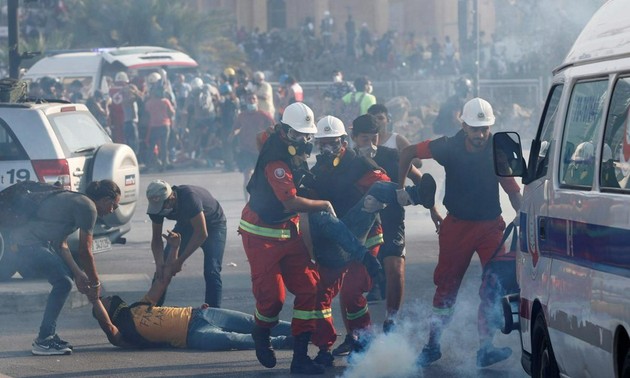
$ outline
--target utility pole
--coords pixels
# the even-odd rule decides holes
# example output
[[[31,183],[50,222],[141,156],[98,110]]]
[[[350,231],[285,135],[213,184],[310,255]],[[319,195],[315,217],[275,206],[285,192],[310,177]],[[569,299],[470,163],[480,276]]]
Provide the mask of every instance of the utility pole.
[[[474,96],[477,97],[479,96],[480,84],[480,52],[481,48],[480,43],[480,18],[479,11],[478,0],[473,0],[473,38],[475,42],[475,62],[474,69],[475,67],[474,88]]]
[[[11,78],[18,79],[19,73],[19,66],[21,61],[21,57],[18,50],[18,19],[17,15],[18,11],[18,4],[19,0],[8,0],[7,6],[8,18],[8,32],[9,66],[9,77]]]

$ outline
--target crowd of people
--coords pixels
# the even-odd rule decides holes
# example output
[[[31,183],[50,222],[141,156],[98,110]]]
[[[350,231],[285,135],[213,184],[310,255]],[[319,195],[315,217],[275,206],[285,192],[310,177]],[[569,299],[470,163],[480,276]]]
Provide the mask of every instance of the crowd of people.
[[[160,179],[147,185],[148,215],[152,223],[151,248],[155,262],[155,275],[150,289],[140,301],[129,304],[117,296],[100,297],[100,283],[89,243],[95,219],[116,210],[121,190],[109,180],[89,184],[86,198],[69,193],[45,199],[37,213],[44,215],[59,207],[77,203],[73,217],[58,218],[38,217],[20,229],[15,240],[53,285],[38,337],[33,341],[33,354],[71,354],[73,346],[56,334],[56,321],[74,279],[80,292],[86,294],[93,305],[93,314],[112,345],[123,347],[174,347],[213,350],[253,349],[260,364],[271,369],[277,364],[274,348],[292,349],[291,374],[323,375],[339,356],[363,352],[369,345],[377,328],[373,326],[366,295],[378,284],[387,307],[382,332],[392,332],[398,324],[405,286],[405,206],[420,205],[428,209],[439,236],[439,256],[434,275],[436,287],[428,341],[416,362],[422,368],[441,358],[440,338],[453,313],[460,284],[475,252],[484,266],[495,260],[514,262],[514,255],[507,253],[501,243],[505,225],[499,200],[499,187],[508,194],[512,207],[518,212],[521,199],[520,189],[513,178],[498,178],[494,173],[490,131],[496,122],[492,106],[481,98],[460,98],[461,108],[452,107],[437,128],[447,135],[414,144],[392,130],[390,111],[371,94],[371,83],[365,76],[347,84],[338,71],[327,95],[337,100],[329,111],[356,112],[347,122],[328,113],[318,118],[302,100],[300,86],[290,77],[284,83],[286,102],[281,102],[258,71],[250,81],[240,77],[230,82],[231,73],[227,69],[218,90],[208,89],[215,106],[222,106],[228,97],[233,103],[235,129],[245,148],[256,151],[246,156],[248,172],[244,182],[245,205],[237,228],[250,266],[255,307],[253,316],[220,308],[223,289],[221,270],[227,233],[226,216],[218,200],[205,188],[188,185],[173,186]],[[149,139],[159,148],[169,143],[167,118],[176,125],[178,109],[191,112],[185,122],[197,133],[194,140],[202,140],[209,113],[196,113],[189,100],[213,84],[194,83],[187,97],[181,93],[186,81],[180,77],[173,83],[158,77],[147,78],[149,89],[141,89],[122,73],[114,79],[122,88],[123,98],[149,93],[143,109],[159,109],[150,118],[147,129],[167,128]],[[509,358],[512,350],[493,346],[494,333],[501,327],[494,311],[503,288],[499,279],[484,279],[480,290],[478,367],[485,367]],[[198,248],[204,253],[205,304],[198,308],[164,306],[168,284]],[[431,175],[421,172],[414,159],[433,159],[446,169],[444,204],[448,212],[444,218],[435,208],[436,184]],[[337,336],[330,305],[339,294],[345,339],[335,347]],[[81,244],[78,263],[73,261],[64,239],[79,228]],[[285,289],[295,294],[291,323],[280,321],[279,315],[285,301]],[[134,127],[124,127],[116,131],[126,138],[136,138]],[[158,315],[163,324],[157,328],[142,319]],[[120,116],[123,127],[136,121],[124,111]],[[320,348],[316,357],[308,357],[309,342]],[[316,164],[310,168],[306,161],[316,146]],[[172,230],[163,230],[164,219],[177,221]],[[214,107],[214,119],[224,115]],[[48,227],[48,221],[60,223],[58,227]],[[56,269],[41,269],[43,262]],[[169,154],[156,156],[168,160]],[[406,177],[414,183],[407,187]],[[459,119],[459,128],[451,123]]]

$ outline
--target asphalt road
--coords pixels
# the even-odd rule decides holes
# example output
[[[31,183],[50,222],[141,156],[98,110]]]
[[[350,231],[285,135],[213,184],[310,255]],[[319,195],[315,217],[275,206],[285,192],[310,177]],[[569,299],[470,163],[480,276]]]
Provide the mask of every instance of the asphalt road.
[[[379,333],[370,350],[350,363],[344,358],[337,358],[335,368],[327,370],[326,377],[377,377],[425,376],[434,377],[526,377],[520,365],[520,345],[517,333],[496,336],[496,345],[512,347],[514,354],[507,360],[487,369],[476,369],[475,358],[478,346],[476,321],[480,268],[478,260],[474,258],[461,289],[454,320],[444,334],[442,342],[443,358],[423,371],[413,370],[412,363],[427,338],[427,323],[434,287],[431,276],[437,260],[437,238],[427,210],[421,208],[407,208],[407,264],[405,300],[398,331],[386,336]],[[278,365],[273,369],[266,369],[257,362],[253,351],[206,352],[173,349],[145,351],[119,349],[110,345],[92,317],[90,305],[77,308],[65,307],[58,323],[57,333],[74,344],[75,350],[71,356],[34,357],[30,352],[30,342],[35,337],[41,318],[41,310],[21,312],[0,313],[0,374],[16,377],[180,377],[265,377],[289,376],[291,351],[278,351]],[[122,290],[123,297],[130,301],[138,300],[148,286],[148,277],[152,274],[154,267],[149,245],[150,235],[150,222],[145,214],[146,204],[143,193],[151,179],[162,178],[173,184],[192,184],[207,187],[222,204],[228,218],[228,236],[223,269],[224,292],[223,307],[253,313],[254,306],[248,263],[236,230],[244,202],[241,173],[222,173],[216,170],[197,170],[182,172],[167,171],[162,174],[146,174],[141,177],[141,198],[125,245],[114,245],[114,250],[96,255],[96,265],[100,274],[123,279],[115,284],[105,285],[106,290]],[[186,263],[169,288],[166,305],[197,306],[203,301],[202,254],[198,251]],[[384,317],[383,302],[369,303],[373,321],[379,331]],[[426,162],[424,170],[433,173],[440,187],[443,183],[441,170],[432,162]],[[337,300],[332,309],[341,342],[344,334]],[[514,214],[505,195],[502,199],[505,220],[513,220]],[[289,294],[281,319],[290,320],[292,298]],[[310,355],[316,355],[316,349],[311,346]]]

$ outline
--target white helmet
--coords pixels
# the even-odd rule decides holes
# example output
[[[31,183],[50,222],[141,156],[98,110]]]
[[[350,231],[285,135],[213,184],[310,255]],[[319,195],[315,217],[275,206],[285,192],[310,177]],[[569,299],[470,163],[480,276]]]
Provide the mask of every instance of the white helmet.
[[[495,122],[495,118],[492,107],[486,100],[479,98],[473,98],[464,105],[460,120],[469,126],[474,127],[492,126]]]
[[[586,140],[586,142],[579,143],[571,157],[571,162],[591,162],[594,157],[595,153],[595,148],[592,142]]]
[[[192,80],[191,85],[191,86],[194,90],[195,89],[201,88],[204,84],[202,79],[198,77],[196,77]]]
[[[306,134],[314,134],[318,131],[314,121],[314,115],[312,110],[308,106],[301,102],[295,102],[286,107],[283,114],[281,122],[287,125],[298,132]]]
[[[153,84],[161,80],[162,78],[160,74],[156,72],[153,72],[147,76],[147,82],[151,84]]]
[[[123,82],[128,83],[129,81],[129,79],[127,73],[120,71],[121,72],[117,72],[115,76],[115,81],[118,82]]]
[[[336,137],[347,136],[343,122],[339,119],[333,116],[327,115],[319,120],[317,123],[317,132],[315,135],[315,139],[323,138]]]

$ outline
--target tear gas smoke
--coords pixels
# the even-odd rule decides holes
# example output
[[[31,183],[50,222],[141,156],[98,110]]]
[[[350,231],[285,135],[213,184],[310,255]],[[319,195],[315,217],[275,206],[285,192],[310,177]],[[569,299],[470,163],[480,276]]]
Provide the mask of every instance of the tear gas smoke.
[[[353,354],[348,360],[348,367],[341,378],[389,378],[435,376],[439,375],[440,365],[448,367],[448,371],[463,377],[477,377],[479,369],[476,365],[476,353],[479,347],[477,320],[479,301],[480,272],[478,259],[474,258],[460,288],[454,315],[452,320],[445,328],[441,342],[442,358],[424,369],[417,366],[416,361],[422,348],[428,340],[429,324],[432,313],[432,305],[430,301],[406,303],[397,320],[394,330],[386,335],[379,331],[374,334],[365,352]],[[509,346],[514,349],[518,342],[518,336],[516,332],[506,336],[497,330],[494,340],[495,346]],[[512,365],[517,364],[518,353],[514,353],[512,357],[505,362],[498,363],[494,369],[500,369],[502,364]],[[433,287],[423,289],[433,292]]]

